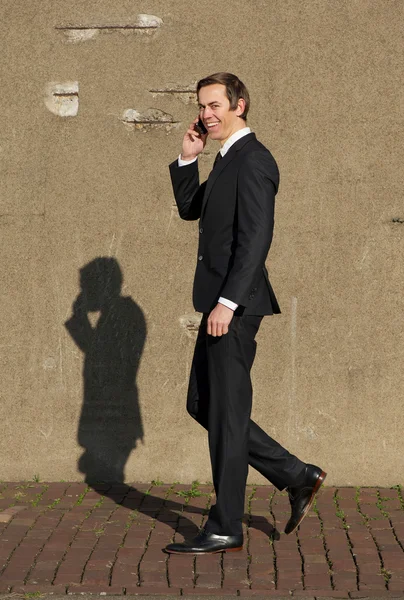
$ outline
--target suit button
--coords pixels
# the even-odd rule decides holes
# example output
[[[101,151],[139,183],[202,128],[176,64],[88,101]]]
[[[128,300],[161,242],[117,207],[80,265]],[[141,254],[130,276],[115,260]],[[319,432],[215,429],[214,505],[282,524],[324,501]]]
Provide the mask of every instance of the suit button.
[[[199,255],[198,258],[199,261],[202,261],[203,259],[203,255]]]
[[[204,233],[203,232],[203,230],[202,226],[199,230],[200,234]]]

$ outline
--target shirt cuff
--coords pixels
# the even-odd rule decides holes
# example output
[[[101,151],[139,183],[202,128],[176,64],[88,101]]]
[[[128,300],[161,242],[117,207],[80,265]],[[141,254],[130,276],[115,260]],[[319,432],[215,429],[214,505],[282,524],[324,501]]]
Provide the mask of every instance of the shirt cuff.
[[[181,159],[181,153],[178,158],[178,166],[180,167],[192,164],[194,162],[197,160],[197,157],[191,160],[185,160]]]
[[[238,306],[239,305],[225,298],[221,297],[219,297],[218,302],[229,308],[234,311],[237,309]]]

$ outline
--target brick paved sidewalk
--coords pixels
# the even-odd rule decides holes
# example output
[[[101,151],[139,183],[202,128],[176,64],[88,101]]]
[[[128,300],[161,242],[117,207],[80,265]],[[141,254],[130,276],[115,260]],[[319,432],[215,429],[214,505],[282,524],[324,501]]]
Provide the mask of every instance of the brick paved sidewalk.
[[[141,594],[181,595],[337,597],[404,596],[404,502],[402,489],[350,488],[323,488],[314,507],[297,532],[289,536],[281,533],[289,515],[288,496],[269,486],[247,487],[245,527],[245,545],[242,552],[195,557],[163,554],[162,548],[171,541],[195,535],[205,519],[212,497],[211,485],[165,485],[155,482],[151,485],[96,485],[90,488],[84,483],[6,483],[0,484],[0,592],[23,594],[27,599],[43,593]]]

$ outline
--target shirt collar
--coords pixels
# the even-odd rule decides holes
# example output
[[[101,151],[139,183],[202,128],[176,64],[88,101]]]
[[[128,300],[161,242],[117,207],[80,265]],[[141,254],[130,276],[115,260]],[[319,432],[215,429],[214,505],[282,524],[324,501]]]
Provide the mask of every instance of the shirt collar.
[[[221,156],[224,157],[227,152],[232,145],[237,141],[243,137],[251,132],[251,130],[248,126],[237,131],[229,137],[229,138],[225,143],[220,149]]]

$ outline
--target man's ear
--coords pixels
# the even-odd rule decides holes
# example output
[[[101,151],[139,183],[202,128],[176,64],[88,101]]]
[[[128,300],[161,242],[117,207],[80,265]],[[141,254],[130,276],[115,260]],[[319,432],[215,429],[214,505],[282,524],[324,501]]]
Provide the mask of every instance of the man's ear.
[[[243,113],[245,109],[245,100],[242,98],[241,97],[238,101],[238,108],[236,109],[237,111],[237,116],[241,116]]]

